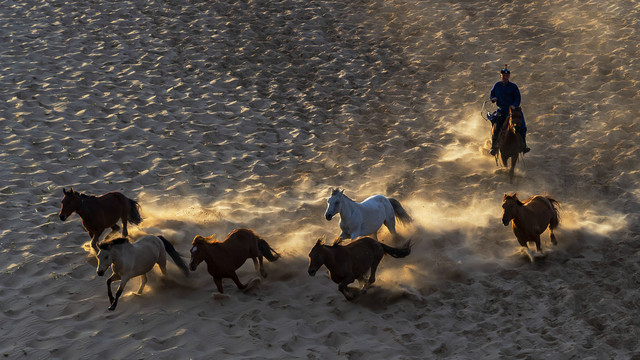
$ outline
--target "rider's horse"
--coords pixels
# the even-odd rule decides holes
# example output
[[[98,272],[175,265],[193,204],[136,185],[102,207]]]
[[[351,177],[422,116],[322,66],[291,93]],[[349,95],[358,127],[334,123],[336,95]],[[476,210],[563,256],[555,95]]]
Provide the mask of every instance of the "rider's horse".
[[[511,107],[510,110],[507,121],[505,121],[498,136],[498,143],[499,153],[503,166],[509,167],[509,177],[511,182],[513,182],[514,174],[514,170],[520,153],[522,148],[522,139],[519,133],[522,120],[522,111],[520,107]],[[496,154],[496,165],[498,162],[498,154]],[[494,122],[493,127],[498,126]],[[510,158],[510,166],[508,164]]]

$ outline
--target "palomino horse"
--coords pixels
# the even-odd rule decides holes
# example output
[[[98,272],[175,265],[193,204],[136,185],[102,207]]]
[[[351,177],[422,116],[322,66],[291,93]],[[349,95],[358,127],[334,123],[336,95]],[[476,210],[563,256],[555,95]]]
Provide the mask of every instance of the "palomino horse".
[[[247,285],[241,283],[235,271],[243,265],[248,258],[252,259],[257,270],[262,276],[266,278],[267,274],[263,266],[263,256],[271,262],[275,261],[281,256],[271,248],[267,242],[250,229],[236,229],[227,235],[226,239],[222,242],[216,241],[213,235],[206,237],[198,235],[193,239],[191,253],[190,270],[195,271],[198,265],[204,260],[207,264],[207,269],[213,279],[218,291],[223,294],[222,278],[231,278],[239,289],[245,289]]]
[[[550,231],[550,239],[553,244],[558,245],[553,230],[559,226],[559,219],[558,202],[550,197],[539,195],[532,196],[523,203],[517,197],[517,193],[504,195],[502,207],[503,211],[502,222],[506,227],[512,219],[512,229],[520,245],[526,248],[527,252],[531,255],[527,243],[535,241],[537,253],[542,254],[540,242],[540,236],[548,227]]]
[[[340,213],[340,227],[342,231],[338,239],[344,239],[349,238],[353,240],[359,237],[371,235],[377,237],[376,233],[384,223],[392,235],[396,236],[395,223],[396,216],[400,222],[410,222],[413,220],[397,200],[380,195],[375,195],[365,199],[362,203],[357,203],[344,195],[344,191],[337,188],[332,190],[331,195],[327,201],[328,205],[325,214],[325,218],[330,221],[336,214]]]
[[[76,192],[72,188],[68,191],[63,188],[63,197],[61,209],[59,214],[60,220],[65,221],[74,211],[78,214],[82,220],[82,224],[91,237],[91,246],[97,254],[99,250],[97,244],[101,235],[105,229],[110,227],[112,229],[111,233],[118,231],[120,229],[116,222],[120,219],[122,223],[122,234],[124,237],[128,236],[127,225],[127,221],[136,225],[142,221],[139,211],[139,206],[137,202],[129,198],[118,192],[111,192],[98,196],[91,196]]]
[[[515,169],[522,147],[522,138],[518,132],[522,121],[522,112],[520,107],[510,108],[510,112],[508,121],[505,121],[498,138],[499,153],[503,166],[509,167],[509,174],[510,182],[513,182]],[[498,162],[498,154],[496,154],[496,165]],[[508,164],[510,158],[510,167]]]
[[[356,297],[349,292],[348,285],[357,279],[362,286],[361,293],[365,293],[367,289],[375,282],[375,273],[379,264],[385,253],[397,258],[402,258],[408,256],[411,251],[411,244],[409,240],[403,248],[394,248],[381,243],[370,237],[362,237],[344,246],[339,244],[343,239],[337,239],[332,246],[324,245],[320,238],[316,243],[309,254],[310,262],[308,272],[310,276],[314,276],[319,268],[324,264],[329,271],[332,282],[339,284],[338,289],[345,297],[348,300],[352,300]],[[368,279],[365,283],[364,277],[368,270],[370,270],[370,274]]]
[[[146,273],[152,270],[155,264],[158,264],[162,274],[166,276],[166,258],[168,253],[176,265],[181,268],[187,277],[189,273],[187,266],[170,242],[161,236],[146,235],[142,237],[133,244],[123,237],[103,241],[98,244],[99,251],[97,256],[98,260],[97,273],[101,277],[111,265],[113,274],[106,281],[110,303],[109,310],[114,310],[125,286],[130,279],[137,276],[141,276],[142,281],[137,293],[141,294],[147,282]],[[114,299],[111,289],[111,282],[121,280]]]

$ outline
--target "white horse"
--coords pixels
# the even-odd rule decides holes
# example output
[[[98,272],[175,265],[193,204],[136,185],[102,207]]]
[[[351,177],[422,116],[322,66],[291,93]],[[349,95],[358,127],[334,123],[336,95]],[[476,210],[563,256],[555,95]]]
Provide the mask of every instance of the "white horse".
[[[134,243],[130,243],[127,238],[117,238],[103,241],[98,244],[99,251],[97,255],[98,261],[97,272],[98,276],[103,276],[106,270],[111,266],[113,274],[106,281],[110,303],[109,310],[115,310],[119,298],[125,286],[130,279],[137,276],[142,276],[142,281],[137,293],[141,294],[147,282],[146,273],[152,270],[155,264],[158,264],[163,275],[166,275],[166,259],[168,253],[177,265],[182,269],[187,277],[189,273],[187,266],[170,242],[161,236],[145,235]],[[111,289],[111,283],[120,279],[120,283],[114,300]]]
[[[396,216],[400,222],[406,223],[413,221],[409,215],[397,200],[380,195],[375,195],[365,199],[362,203],[357,203],[344,195],[344,190],[336,189],[332,190],[331,195],[327,201],[328,205],[327,209],[325,213],[325,218],[330,221],[336,214],[340,213],[340,227],[342,231],[339,237],[341,239],[349,238],[353,240],[359,237],[370,235],[377,239],[377,232],[383,224],[387,227],[391,234],[396,235],[395,224]]]

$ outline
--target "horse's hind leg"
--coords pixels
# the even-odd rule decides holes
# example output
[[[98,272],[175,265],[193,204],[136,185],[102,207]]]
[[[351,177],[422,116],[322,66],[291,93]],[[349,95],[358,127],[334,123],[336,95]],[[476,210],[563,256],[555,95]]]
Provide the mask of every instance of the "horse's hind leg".
[[[256,271],[258,271],[263,278],[267,278],[267,274],[264,268],[263,261],[263,256],[258,256],[253,258],[252,258]]]
[[[550,233],[550,239],[553,245],[557,245],[557,241],[555,236],[553,228],[549,227]]]
[[[166,276],[167,275],[166,266],[166,252],[162,251],[157,261],[157,263],[160,269],[163,276]]]
[[[236,273],[234,272],[233,272],[230,277],[234,282],[239,289],[244,289],[248,286],[246,284],[242,284],[239,279]]]
[[[124,237],[128,236],[127,222],[128,216],[128,212],[121,216],[122,228],[122,234]],[[117,228],[117,225],[113,225],[116,226]]]
[[[362,294],[366,293],[367,289],[372,286],[372,285],[375,281],[375,274],[377,270],[377,268],[381,259],[378,260],[373,262],[370,271],[370,275],[368,280],[363,287],[361,291]]]
[[[395,215],[391,215],[393,216],[391,218],[387,218],[384,222],[384,224],[395,239],[396,234],[395,221]],[[377,241],[377,236],[376,239]]]
[[[147,278],[146,274],[142,274],[141,277],[141,283],[139,288],[137,292],[137,294],[142,294],[144,288],[147,282]]]

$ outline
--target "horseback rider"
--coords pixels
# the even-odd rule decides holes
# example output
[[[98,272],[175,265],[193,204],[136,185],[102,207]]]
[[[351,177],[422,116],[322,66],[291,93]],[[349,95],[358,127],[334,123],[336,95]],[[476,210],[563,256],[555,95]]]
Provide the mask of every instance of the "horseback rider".
[[[492,142],[490,154],[495,155],[498,150],[497,138],[510,111],[510,108],[516,108],[520,106],[521,100],[520,92],[516,84],[509,81],[510,73],[506,63],[504,68],[500,70],[501,77],[501,81],[496,82],[490,92],[490,98],[491,102],[497,103],[498,109],[491,118],[492,121],[495,125],[492,130]],[[524,118],[522,114],[521,126],[517,130],[521,136],[522,140],[522,145],[521,152],[526,153],[531,150],[526,144],[526,134],[527,130]]]

